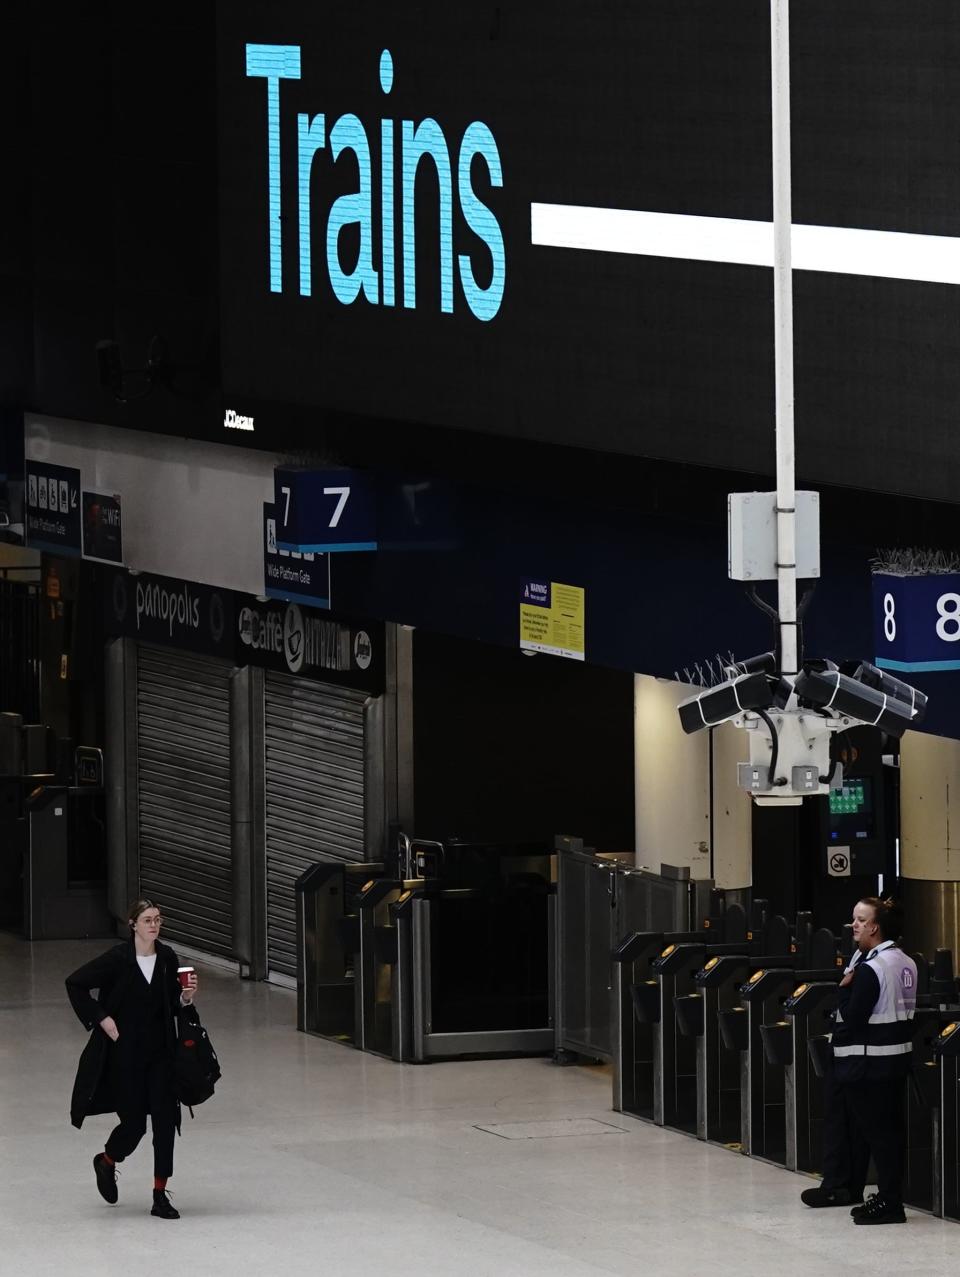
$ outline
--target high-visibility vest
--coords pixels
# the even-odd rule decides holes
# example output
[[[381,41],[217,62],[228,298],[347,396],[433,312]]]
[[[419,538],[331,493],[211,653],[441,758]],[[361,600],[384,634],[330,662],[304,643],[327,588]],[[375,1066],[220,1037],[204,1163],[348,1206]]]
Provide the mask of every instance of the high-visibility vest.
[[[892,945],[876,949],[866,960],[879,981],[880,992],[867,1024],[856,1028],[846,1026],[839,1011],[836,1016],[836,1029],[833,1036],[833,1051],[836,1058],[856,1056],[877,1057],[907,1055],[912,1051],[913,1021],[916,1005],[917,971],[915,961],[898,948]]]

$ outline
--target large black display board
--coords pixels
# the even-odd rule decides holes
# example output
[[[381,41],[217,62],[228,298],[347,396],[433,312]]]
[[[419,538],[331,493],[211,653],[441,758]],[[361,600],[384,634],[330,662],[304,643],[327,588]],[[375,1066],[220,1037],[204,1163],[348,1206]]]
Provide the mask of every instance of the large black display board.
[[[233,0],[218,6],[221,166],[223,372],[229,406],[288,401],[388,420],[422,422],[753,470],[772,469],[773,361],[772,271],[755,266],[549,247],[531,243],[531,205],[546,203],[770,221],[769,10],[767,0],[560,0],[551,4],[368,0],[332,7],[296,0]],[[960,7],[948,0],[904,6],[901,0],[804,0],[793,13],[794,222],[941,236],[960,235]],[[960,475],[952,448],[959,384],[958,285],[801,270],[795,275],[799,473],[804,477],[951,498]],[[946,241],[931,243],[935,259],[955,251]]]

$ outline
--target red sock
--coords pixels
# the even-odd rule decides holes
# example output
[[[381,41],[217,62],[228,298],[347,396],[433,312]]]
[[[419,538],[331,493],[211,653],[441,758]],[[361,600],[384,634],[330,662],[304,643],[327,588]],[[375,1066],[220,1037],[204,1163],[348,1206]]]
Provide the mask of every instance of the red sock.
[[[154,1187],[155,1191],[162,1191],[166,1189],[167,1182],[168,1182],[166,1177],[155,1177],[154,1182]]]
[[[114,1167],[116,1162],[104,1151],[101,1155],[103,1159],[109,1166]]]

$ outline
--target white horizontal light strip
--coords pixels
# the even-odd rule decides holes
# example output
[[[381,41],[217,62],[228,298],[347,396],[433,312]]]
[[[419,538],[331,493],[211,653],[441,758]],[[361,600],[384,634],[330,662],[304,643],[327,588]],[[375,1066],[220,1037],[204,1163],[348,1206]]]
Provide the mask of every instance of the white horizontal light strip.
[[[773,222],[564,205],[533,203],[531,207],[531,241],[534,245],[649,256],[773,267]],[[840,227],[794,225],[792,243],[793,269],[952,284],[960,284],[960,238]]]
[[[531,241],[537,245],[673,258],[766,266],[773,264],[773,223],[721,218],[578,206],[532,203],[531,208]]]

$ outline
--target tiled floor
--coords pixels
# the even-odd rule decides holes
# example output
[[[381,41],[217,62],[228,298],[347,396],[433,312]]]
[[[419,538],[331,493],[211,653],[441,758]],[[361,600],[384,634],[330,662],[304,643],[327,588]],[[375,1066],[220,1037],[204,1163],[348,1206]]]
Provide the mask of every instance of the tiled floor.
[[[214,1099],[187,1118],[171,1185],[183,1218],[173,1223],[150,1218],[151,1154],[148,1141],[123,1165],[119,1207],[107,1207],[96,1194],[90,1162],[112,1124],[108,1117],[89,1120],[80,1133],[69,1126],[68,1107],[75,1063],[86,1036],[65,999],[62,976],[104,946],[98,942],[27,944],[0,933],[0,1273],[36,1277],[157,1271],[219,1274],[441,1274],[582,1277],[593,1274],[813,1277],[845,1271],[942,1274],[956,1271],[960,1226],[911,1213],[908,1225],[868,1231],[854,1227],[844,1211],[809,1211],[797,1199],[808,1181],[769,1166],[609,1112],[609,1077],[594,1068],[557,1068],[544,1059],[401,1066],[296,1033],[294,994],[198,966],[204,985],[199,1004],[223,1062],[225,1076]]]

